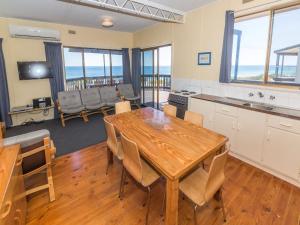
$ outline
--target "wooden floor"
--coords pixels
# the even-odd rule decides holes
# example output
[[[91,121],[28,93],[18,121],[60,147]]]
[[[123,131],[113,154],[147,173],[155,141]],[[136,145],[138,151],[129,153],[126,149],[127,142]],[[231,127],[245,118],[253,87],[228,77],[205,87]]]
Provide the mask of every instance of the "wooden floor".
[[[56,201],[49,204],[47,192],[41,192],[37,195],[30,198],[28,204],[27,225],[34,225],[133,225],[144,224],[146,209],[143,205],[147,194],[130,179],[125,187],[124,199],[120,201],[118,197],[118,192],[121,170],[121,165],[116,161],[109,171],[109,175],[105,176],[106,158],[106,147],[104,143],[56,159],[53,169],[56,195]],[[226,180],[224,190],[224,201],[228,216],[227,224],[234,225],[298,225],[300,210],[300,189],[240,161],[230,157],[226,169]],[[149,218],[149,225],[164,225],[160,212],[163,198],[164,182],[154,185]],[[217,202],[212,203],[198,212],[198,219],[199,225],[212,225],[223,224],[221,211],[217,207]],[[179,209],[179,225],[193,225],[193,206],[187,199],[180,198]]]

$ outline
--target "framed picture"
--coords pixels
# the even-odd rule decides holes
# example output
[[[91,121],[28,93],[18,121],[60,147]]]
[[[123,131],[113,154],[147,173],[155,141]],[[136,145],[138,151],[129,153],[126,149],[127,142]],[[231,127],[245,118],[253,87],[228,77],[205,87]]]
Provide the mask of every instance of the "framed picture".
[[[198,65],[211,65],[211,52],[201,52],[199,53],[198,54]]]

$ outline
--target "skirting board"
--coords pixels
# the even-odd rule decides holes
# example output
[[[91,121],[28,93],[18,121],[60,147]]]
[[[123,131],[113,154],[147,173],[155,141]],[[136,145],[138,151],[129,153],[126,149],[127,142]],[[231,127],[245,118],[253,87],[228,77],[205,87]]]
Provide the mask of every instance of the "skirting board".
[[[229,152],[229,156],[230,155],[244,162],[262,170],[278,178],[283,180],[300,188],[300,177],[298,181],[286,176],[279,173],[265,166],[252,161],[248,159],[233,152]]]

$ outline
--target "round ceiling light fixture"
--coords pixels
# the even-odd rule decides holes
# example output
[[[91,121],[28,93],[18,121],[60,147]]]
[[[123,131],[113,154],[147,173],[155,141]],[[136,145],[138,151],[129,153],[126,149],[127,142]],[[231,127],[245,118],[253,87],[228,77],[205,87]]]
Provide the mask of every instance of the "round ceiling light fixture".
[[[112,19],[108,17],[106,17],[102,19],[102,23],[101,23],[103,27],[108,28],[113,27],[114,24],[113,23]]]

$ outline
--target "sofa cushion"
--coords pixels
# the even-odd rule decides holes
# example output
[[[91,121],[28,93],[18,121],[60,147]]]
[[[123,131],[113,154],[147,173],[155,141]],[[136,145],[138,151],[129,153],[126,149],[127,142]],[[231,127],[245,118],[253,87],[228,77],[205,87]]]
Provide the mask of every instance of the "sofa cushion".
[[[115,104],[115,103],[120,101],[120,99],[117,95],[117,93],[115,89],[115,87],[111,86],[107,86],[99,88],[102,101],[107,105],[111,105],[112,103]]]
[[[133,98],[135,97],[133,89],[132,84],[120,84],[119,86],[118,84],[118,89],[120,93],[120,95],[125,97],[126,99]]]
[[[39,130],[32,132],[7,138],[4,138],[3,141],[4,146],[7,146],[16,144],[20,144],[21,148],[24,148],[38,143],[42,141],[45,137],[49,137],[50,136],[50,132],[48,130],[44,129],[40,130]]]
[[[90,89],[85,89],[80,91],[82,102],[84,106],[88,109],[96,109],[100,108],[105,104],[102,104],[102,102],[99,90],[98,88],[88,88]]]
[[[72,113],[77,113],[83,110],[84,109],[81,99],[80,92],[78,91],[68,91],[66,92],[59,92],[58,95],[58,99],[61,107],[61,111],[65,113],[70,113],[66,111],[72,111]],[[77,111],[76,109],[77,107]],[[83,109],[82,108],[83,106]]]

